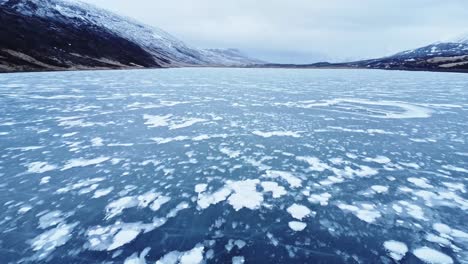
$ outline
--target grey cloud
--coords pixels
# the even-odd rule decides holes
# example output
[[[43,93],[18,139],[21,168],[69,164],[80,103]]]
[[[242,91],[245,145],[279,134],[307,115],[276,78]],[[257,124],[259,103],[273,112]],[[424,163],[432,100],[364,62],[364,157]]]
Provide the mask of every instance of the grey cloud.
[[[325,59],[342,60],[382,56],[427,44],[463,33],[468,30],[468,1],[464,0],[291,0],[170,0],[86,0],[86,1],[163,29],[191,45],[206,48],[224,48],[233,47],[241,49],[250,54],[271,61],[299,63],[307,63]]]

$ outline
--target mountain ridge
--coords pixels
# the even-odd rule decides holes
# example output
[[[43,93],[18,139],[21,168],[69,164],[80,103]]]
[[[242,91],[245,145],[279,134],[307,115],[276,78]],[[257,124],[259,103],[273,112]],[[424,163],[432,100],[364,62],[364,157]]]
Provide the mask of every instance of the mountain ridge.
[[[163,30],[142,24],[137,21],[79,1],[55,0],[0,0],[0,71],[74,70],[79,69],[173,67],[196,66],[239,66],[257,63],[261,61],[243,56],[231,56],[227,53],[192,48]]]

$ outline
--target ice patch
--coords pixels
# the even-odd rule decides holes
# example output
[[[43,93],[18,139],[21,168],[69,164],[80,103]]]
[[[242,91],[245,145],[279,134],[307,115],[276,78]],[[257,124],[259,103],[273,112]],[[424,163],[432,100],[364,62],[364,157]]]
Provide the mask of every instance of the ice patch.
[[[91,197],[94,198],[99,198],[105,196],[106,196],[112,192],[114,188],[112,187],[108,187],[110,188],[100,189],[95,191],[93,196]]]
[[[384,193],[388,192],[388,187],[386,186],[378,185],[375,185],[371,186],[371,188],[374,192],[379,193]]]
[[[399,261],[405,256],[408,251],[408,248],[405,243],[393,240],[388,240],[390,241],[385,241],[384,244],[383,244],[390,257],[394,259],[395,261]]]
[[[153,211],[157,211],[163,204],[167,203],[170,199],[169,197],[161,196],[161,193],[157,193],[150,191],[143,194],[136,196],[130,196],[122,197],[110,203],[106,207],[106,219],[110,219],[122,213],[124,209],[132,208],[133,207],[137,207],[144,208],[149,206]]]
[[[73,159],[69,160],[61,170],[63,171],[66,170],[77,167],[83,167],[95,165],[102,163],[111,159],[110,158],[102,156],[97,158],[91,159],[82,159],[84,158]]]
[[[289,185],[294,188],[300,187],[302,184],[302,180],[292,174],[292,173],[284,171],[272,170],[267,170],[266,173],[265,177],[270,178],[281,178],[287,182],[288,182]]]
[[[184,252],[174,251],[168,253],[156,262],[156,264],[200,264],[203,262],[203,258],[204,246],[199,244],[198,244],[192,249]]]
[[[167,196],[159,196],[159,197],[155,199],[153,203],[151,203],[150,208],[153,211],[158,211],[161,207],[161,206],[165,204],[171,200],[171,198]]]
[[[311,215],[311,210],[305,206],[297,204],[294,204],[287,208],[287,212],[294,218],[300,220],[301,220],[306,217]]]
[[[443,165],[442,168],[444,168],[444,169],[457,172],[468,173],[468,169],[463,168],[451,165]]]
[[[200,193],[205,192],[208,186],[207,184],[199,184],[195,185],[195,191],[196,193]]]
[[[177,123],[173,123],[169,125],[169,129],[173,130],[188,127],[194,125],[194,124],[208,121],[209,120],[198,118],[186,118],[188,119],[183,119],[182,121]]]
[[[32,206],[28,205],[24,205],[26,206],[22,206],[18,211],[19,214],[23,214],[26,213],[32,209]]]
[[[263,201],[263,197],[262,193],[256,191],[256,186],[261,182],[257,179],[252,179],[254,180],[234,181],[236,182],[230,181],[227,182],[227,186],[234,192],[228,199],[228,203],[232,205],[235,210],[237,211],[243,208],[247,208],[252,210],[259,208]]]
[[[298,138],[302,136],[298,133],[300,132],[286,131],[280,131],[264,132],[256,130],[251,133],[253,134],[261,137],[268,138],[275,136],[279,136],[290,137]]]
[[[388,157],[382,156],[378,156],[374,158],[369,158],[369,157],[364,159],[364,161],[369,162],[373,162],[381,164],[387,164],[391,162],[391,161]]]
[[[424,188],[432,188],[435,187],[429,184],[427,179],[425,178],[419,178],[411,177],[406,180],[408,181],[419,187]]]
[[[91,142],[92,146],[97,147],[103,146],[104,145],[103,143],[103,139],[99,137],[98,137],[91,139]]]
[[[330,167],[328,164],[321,162],[318,158],[314,157],[306,157],[300,156],[295,158],[298,159],[296,160],[305,162],[309,164],[309,169],[314,171],[318,171],[321,172],[325,170],[330,169]]]
[[[30,173],[42,173],[50,171],[57,169],[57,166],[49,164],[46,162],[33,162],[26,165],[28,169],[27,171]]]
[[[271,192],[273,198],[279,198],[282,196],[287,194],[287,192],[284,187],[279,185],[275,182],[262,182],[261,185],[265,193],[266,192]]]
[[[308,199],[309,202],[322,205],[323,206],[329,205],[328,204],[328,202],[332,195],[328,193],[323,193],[321,194],[311,194]]]
[[[50,176],[46,176],[46,177],[41,178],[40,183],[40,185],[46,184],[49,183],[49,182],[51,178]]]
[[[45,258],[57,248],[67,243],[71,238],[71,234],[77,223],[73,224],[60,224],[55,228],[48,230],[43,233],[32,239],[30,243],[32,247],[33,251],[37,252],[35,256],[37,259],[41,260]]]
[[[233,193],[231,189],[227,187],[224,187],[211,194],[201,193],[198,196],[197,204],[201,209],[205,209],[209,207],[210,205],[214,205],[222,201],[225,201],[230,194]]]
[[[132,254],[131,256],[125,259],[124,264],[146,264],[146,259],[145,259],[151,249],[152,248],[146,247],[140,254],[136,253]]]
[[[60,224],[64,224],[66,219],[67,215],[65,215],[60,211],[57,210],[46,213],[39,218],[39,228],[43,229],[47,229],[47,228],[56,226]]]
[[[359,218],[359,219],[368,223],[372,223],[376,221],[376,219],[380,218],[381,217],[381,213],[375,209],[375,206],[371,204],[360,204],[359,207],[355,205],[350,205],[342,203],[337,204],[337,205],[341,210],[348,211],[352,212],[355,216]]]
[[[108,226],[98,226],[89,228],[86,232],[86,235],[88,239],[86,246],[88,249],[96,251],[110,251],[118,248],[133,241],[140,233],[145,233],[149,232],[162,225],[166,223],[166,219],[155,218],[152,223],[144,224],[139,222],[135,223],[128,223],[116,222],[115,224]]]
[[[307,224],[302,222],[296,221],[290,221],[288,224],[289,227],[293,230],[297,232],[303,231],[306,228]]]
[[[208,121],[209,120],[198,118],[183,118],[178,120],[174,120],[172,119],[173,115],[170,115],[172,114],[161,116],[163,115],[146,115],[146,113],[143,117],[146,121],[144,124],[151,128],[160,127],[167,127],[171,130],[173,130],[188,127],[193,125],[197,123]]]
[[[244,264],[245,262],[245,258],[242,256],[235,256],[233,257],[232,258],[232,264]]]
[[[414,255],[421,260],[426,263],[431,264],[452,264],[453,262],[452,258],[449,256],[441,252],[431,248],[427,247],[420,247],[422,248],[415,249],[413,252]]]
[[[241,152],[239,151],[235,151],[225,147],[221,148],[220,147],[220,152],[226,155],[230,158],[236,158],[240,156]]]
[[[114,236],[112,244],[108,247],[108,250],[112,250],[120,247],[132,241],[140,234],[141,230],[137,229],[122,229]]]
[[[159,116],[157,115],[146,115],[146,113],[143,117],[146,121],[144,124],[151,128],[158,127],[162,127],[169,126],[169,124],[168,122],[172,116],[172,115]]]
[[[347,98],[340,98],[338,99],[326,100],[318,102],[310,102],[306,101],[298,102],[291,102],[283,104],[283,105],[291,107],[308,108],[323,107],[331,108],[332,111],[343,112],[350,114],[366,116],[377,118],[399,119],[418,118],[427,118],[431,116],[433,111],[428,108],[404,102],[394,101],[373,101],[361,99]],[[402,111],[393,111],[388,109],[388,107],[393,107],[400,108]],[[372,107],[364,108],[367,105]]]
[[[216,204],[227,199],[227,202],[237,211],[243,208],[247,208],[253,210],[259,208],[264,199],[262,193],[257,191],[256,188],[261,182],[257,179],[247,179],[249,180],[237,181],[227,181],[225,185],[217,191],[213,193],[209,194],[201,191],[198,195],[197,204],[200,209],[205,209],[212,205]]]

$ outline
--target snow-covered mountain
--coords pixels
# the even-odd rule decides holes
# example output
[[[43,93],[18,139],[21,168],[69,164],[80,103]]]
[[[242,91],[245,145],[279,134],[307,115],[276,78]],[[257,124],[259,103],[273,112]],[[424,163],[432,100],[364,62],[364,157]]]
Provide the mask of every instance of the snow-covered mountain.
[[[414,70],[429,70],[452,71],[468,71],[468,34],[460,37],[442,42],[438,42],[419,48],[402,52],[383,58],[348,63],[348,65],[360,67],[373,68],[393,69]]]
[[[130,18],[124,17],[79,1],[65,0],[0,0],[0,71],[27,70],[84,69],[93,68],[161,67],[198,66],[239,66],[259,63],[258,60],[251,59],[238,53],[226,52],[219,50],[204,50],[191,47],[162,30],[142,24]]]

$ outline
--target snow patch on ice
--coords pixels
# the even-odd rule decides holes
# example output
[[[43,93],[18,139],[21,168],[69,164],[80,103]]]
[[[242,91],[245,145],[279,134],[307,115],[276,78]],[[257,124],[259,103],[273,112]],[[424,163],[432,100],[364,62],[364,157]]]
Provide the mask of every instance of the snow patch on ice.
[[[415,256],[424,262],[430,264],[452,264],[453,262],[452,258],[449,256],[441,252],[431,248],[425,246],[414,250],[413,253]]]
[[[49,164],[46,162],[33,162],[26,165],[29,173],[42,173],[50,171],[57,169],[57,166]]]
[[[307,224],[302,222],[296,221],[290,221],[288,224],[289,227],[293,230],[297,232],[303,231],[306,228]]]
[[[61,170],[63,171],[66,170],[77,167],[83,167],[95,165],[102,163],[111,159],[110,158],[102,156],[97,158],[91,159],[86,159],[82,158],[74,159],[69,160]]]
[[[286,131],[280,131],[264,132],[256,130],[251,133],[253,134],[261,137],[268,138],[276,136],[292,137],[297,138],[301,137],[302,136],[298,133],[300,132]]]
[[[390,241],[385,241],[384,244],[383,244],[389,255],[392,258],[396,261],[400,261],[406,254],[408,252],[408,248],[406,244],[405,243],[393,240],[388,240]]]

